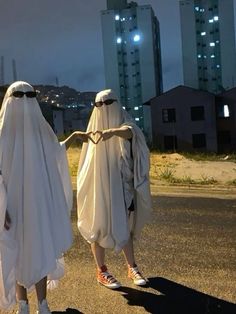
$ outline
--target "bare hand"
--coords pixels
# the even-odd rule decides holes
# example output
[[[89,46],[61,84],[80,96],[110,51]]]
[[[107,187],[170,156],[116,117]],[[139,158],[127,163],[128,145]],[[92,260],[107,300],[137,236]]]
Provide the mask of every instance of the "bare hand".
[[[85,132],[79,131],[75,131],[74,133],[76,134],[77,138],[78,138],[82,141],[84,142],[88,142],[89,136],[89,134]]]
[[[7,210],[5,216],[5,221],[4,226],[6,230],[9,230],[10,228],[11,223],[11,219]]]
[[[104,141],[110,139],[113,135],[114,137],[115,133],[113,129],[106,129],[108,130],[103,130],[102,133],[102,140]]]

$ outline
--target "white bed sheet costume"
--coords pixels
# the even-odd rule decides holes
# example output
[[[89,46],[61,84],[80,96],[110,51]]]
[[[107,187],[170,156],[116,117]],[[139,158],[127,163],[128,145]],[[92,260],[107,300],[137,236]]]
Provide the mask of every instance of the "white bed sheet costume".
[[[7,90],[0,113],[0,167],[1,171],[0,180],[0,301],[0,308],[8,309],[15,304],[15,285],[16,281],[21,285],[28,289],[47,275],[51,280],[60,278],[63,274],[63,268],[62,254],[72,245],[72,233],[70,219],[70,212],[72,205],[72,191],[66,155],[65,146],[60,144],[51,128],[43,116],[36,98],[16,98],[10,95],[15,91],[32,91],[33,87],[25,82],[15,82]],[[4,229],[4,221],[6,208],[11,218],[11,225],[9,230]]]
[[[100,107],[94,107],[86,132],[93,132],[91,136],[93,140],[83,144],[79,164],[77,182],[77,195],[78,227],[81,234],[89,243],[96,242],[102,247],[107,248],[112,248],[119,253],[129,239],[131,233],[134,238],[138,236],[143,226],[150,218],[151,203],[149,177],[149,152],[142,132],[123,108],[118,101],[116,96],[112,90],[108,89],[97,94],[95,102],[104,101],[108,99],[117,99],[110,105],[104,105]],[[131,141],[115,136],[105,141],[99,141],[100,135],[100,131],[111,128],[118,128],[122,126],[126,126],[131,129],[133,136]],[[133,199],[136,210],[129,213],[128,209]],[[131,148],[133,157],[131,157]]]

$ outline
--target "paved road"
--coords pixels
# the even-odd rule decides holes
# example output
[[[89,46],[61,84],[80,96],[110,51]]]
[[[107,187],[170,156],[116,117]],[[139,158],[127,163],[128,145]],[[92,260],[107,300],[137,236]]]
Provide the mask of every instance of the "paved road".
[[[138,263],[143,272],[150,280],[149,286],[144,288],[136,288],[126,277],[126,269],[123,256],[108,252],[107,257],[107,264],[114,275],[122,282],[123,286],[119,291],[112,291],[98,285],[94,276],[94,266],[89,247],[76,231],[74,214],[73,223],[76,235],[74,247],[66,254],[67,272],[58,289],[49,293],[49,300],[53,313],[78,313],[93,314],[97,313],[122,314],[127,313],[188,314],[231,314],[236,313],[236,250],[236,199],[232,197],[215,196],[211,192],[210,197],[187,194],[182,195],[177,193],[168,196],[165,192],[158,196],[153,195],[153,206],[154,210],[152,222],[144,229],[141,239],[136,245],[136,255]]]

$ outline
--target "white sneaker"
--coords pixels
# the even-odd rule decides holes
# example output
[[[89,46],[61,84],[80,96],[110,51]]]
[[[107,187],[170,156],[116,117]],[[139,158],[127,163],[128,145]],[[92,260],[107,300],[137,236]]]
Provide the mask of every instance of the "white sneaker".
[[[19,305],[18,309],[16,313],[19,314],[29,314],[29,304],[24,300],[19,300],[18,305],[19,303]]]
[[[38,309],[37,314],[51,314],[51,312],[48,306],[47,300],[45,299],[40,303],[38,303]]]
[[[132,279],[134,284],[138,286],[143,286],[147,284],[147,280],[143,277],[139,270],[137,266],[135,264],[135,267],[130,267],[129,265],[128,270],[128,278]]]

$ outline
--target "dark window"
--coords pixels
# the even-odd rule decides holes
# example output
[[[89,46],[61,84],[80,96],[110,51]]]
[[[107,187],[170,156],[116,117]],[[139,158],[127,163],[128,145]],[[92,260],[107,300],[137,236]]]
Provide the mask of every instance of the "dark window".
[[[196,107],[191,107],[191,120],[194,121],[204,120],[204,107],[202,106],[194,106]]]
[[[230,144],[231,142],[231,136],[230,131],[219,131],[218,134],[218,143],[221,144]]]
[[[173,108],[169,109],[163,109],[162,112],[162,118],[163,122],[167,123],[170,122],[176,122],[176,118],[175,109]]]
[[[205,134],[201,133],[203,134],[192,134],[192,138],[193,148],[202,148],[206,147],[206,138]]]
[[[174,152],[177,148],[177,137],[175,136],[164,136],[164,149],[167,150],[174,150]]]

